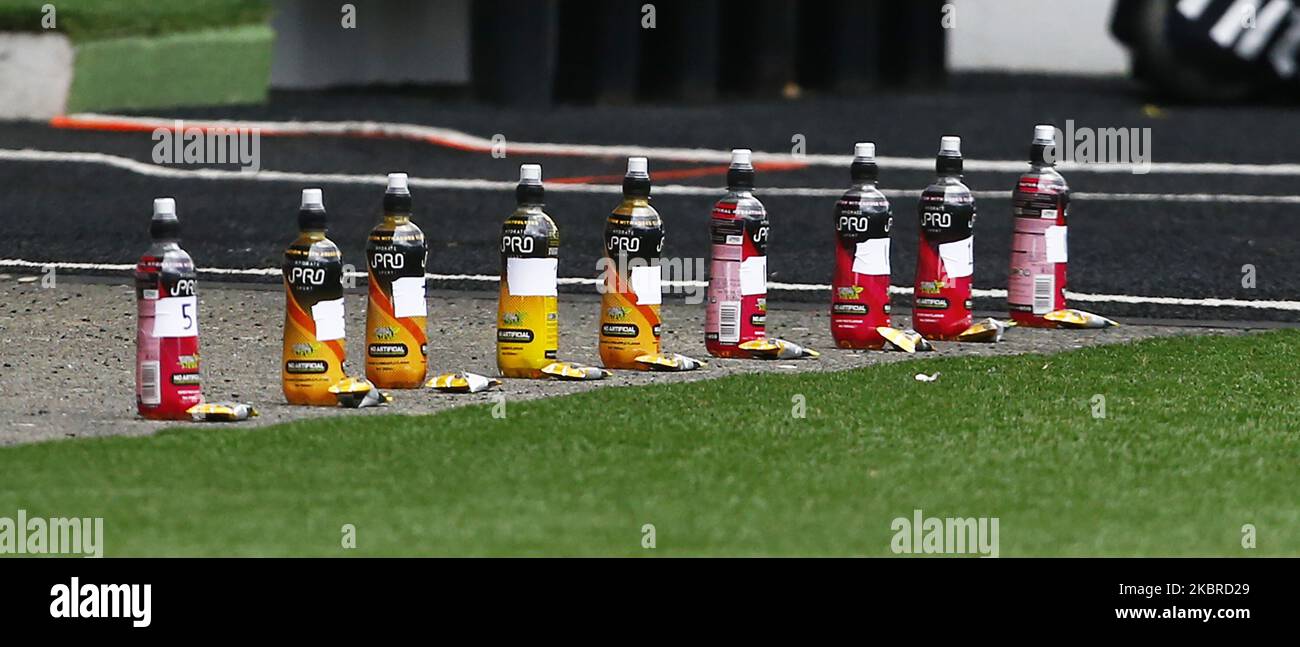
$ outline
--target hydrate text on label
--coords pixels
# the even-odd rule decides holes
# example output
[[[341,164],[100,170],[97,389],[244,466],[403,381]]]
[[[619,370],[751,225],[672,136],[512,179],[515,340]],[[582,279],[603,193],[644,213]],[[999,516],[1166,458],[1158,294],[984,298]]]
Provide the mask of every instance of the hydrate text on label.
[[[394,316],[399,318],[406,317],[427,317],[427,309],[425,279],[422,275],[418,277],[401,277],[394,280],[392,284],[392,293]]]
[[[318,341],[327,341],[345,338],[344,299],[340,298],[335,300],[321,301],[312,306],[312,315],[316,328],[316,337]]]
[[[166,338],[193,337],[198,335],[197,308],[197,296],[184,296],[182,297],[167,297],[159,299],[155,302],[155,316],[152,336]]]
[[[662,301],[661,274],[661,266],[657,265],[632,267],[630,281],[632,289],[636,296],[636,305],[659,305]]]
[[[508,292],[512,296],[557,296],[558,258],[507,258],[506,276]]]
[[[856,246],[852,270],[857,274],[890,276],[890,238],[876,238],[857,243]]]

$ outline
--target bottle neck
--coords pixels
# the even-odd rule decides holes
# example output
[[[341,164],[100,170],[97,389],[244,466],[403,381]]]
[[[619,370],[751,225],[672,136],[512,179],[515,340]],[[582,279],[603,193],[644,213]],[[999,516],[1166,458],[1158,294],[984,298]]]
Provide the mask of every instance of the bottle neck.
[[[950,155],[939,155],[936,160],[936,172],[939,177],[950,177],[961,178],[963,171],[963,161],[960,156]]]
[[[412,198],[410,193],[398,193],[386,192],[383,199],[383,206],[385,213],[399,213],[404,212],[409,216],[412,206]]]
[[[412,215],[408,212],[386,212],[384,215],[384,220],[386,224],[401,225],[408,224]]]
[[[741,168],[733,167],[728,169],[727,178],[727,186],[729,191],[735,193],[748,193],[753,190],[755,173],[752,168],[740,167]]]
[[[624,200],[639,199],[643,200],[648,199],[651,188],[650,178],[646,175],[628,175],[624,177],[622,185]]]
[[[1050,159],[1049,151],[1055,146],[1050,144],[1033,143],[1030,148],[1029,161],[1032,166],[1036,169],[1040,169],[1044,167],[1052,167],[1055,165],[1054,160]]]
[[[858,161],[854,161],[851,167],[851,178],[854,184],[862,186],[868,186],[875,185],[878,179],[878,167],[874,162]]]
[[[543,185],[539,184],[525,183],[519,183],[516,188],[516,202],[519,207],[536,207],[540,208],[544,205],[545,193]]]

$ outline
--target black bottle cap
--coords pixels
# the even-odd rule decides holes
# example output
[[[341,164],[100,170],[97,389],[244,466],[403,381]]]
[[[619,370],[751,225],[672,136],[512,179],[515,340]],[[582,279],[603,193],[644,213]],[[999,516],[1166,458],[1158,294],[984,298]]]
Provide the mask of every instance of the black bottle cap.
[[[629,157],[628,162],[627,172],[623,180],[623,192],[625,197],[649,197],[651,189],[651,183],[648,171],[648,162],[646,157]]]
[[[152,239],[158,241],[179,239],[180,231],[179,222],[176,215],[176,209],[174,197],[154,198],[152,219],[150,225],[150,235]]]
[[[327,216],[323,204],[323,198],[321,189],[317,188],[302,189],[302,199],[298,218],[299,230],[304,231],[324,231],[327,227]]]
[[[727,185],[729,189],[753,189],[755,173],[752,164],[752,152],[748,149],[733,149],[731,153],[731,162],[727,174]]]
[[[944,136],[941,140],[941,147],[936,160],[936,171],[942,175],[961,175],[963,168],[960,145],[961,141],[960,137],[952,136]]]
[[[518,205],[535,204],[544,204],[544,188],[542,183],[541,166],[537,164],[523,164],[520,168],[520,179],[516,189],[516,199]]]
[[[860,142],[855,145],[855,155],[850,169],[852,181],[856,183],[874,183],[878,178],[878,169],[875,159],[875,144],[868,142]]]
[[[1055,127],[1049,124],[1040,124],[1035,127],[1033,140],[1031,144],[1029,161],[1034,164],[1047,165],[1055,165],[1056,133]]]
[[[383,208],[386,213],[410,214],[412,210],[412,199],[407,182],[408,178],[406,173],[389,173],[388,178],[388,183],[383,202]]]

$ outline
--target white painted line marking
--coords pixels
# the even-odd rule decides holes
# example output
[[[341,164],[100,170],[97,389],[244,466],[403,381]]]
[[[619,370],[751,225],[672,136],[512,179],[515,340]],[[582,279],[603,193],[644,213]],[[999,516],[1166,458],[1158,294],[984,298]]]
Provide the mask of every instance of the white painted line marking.
[[[183,120],[184,127],[258,128],[266,135],[307,135],[381,137],[422,141],[469,151],[490,152],[493,148],[492,140],[453,129],[412,124],[366,121],[283,121],[205,120]],[[596,157],[646,156],[662,161],[725,163],[730,159],[730,151],[715,149],[529,142],[518,142],[506,140],[506,152],[511,155],[527,154]],[[1258,164],[1165,162],[1142,165],[1149,173],[1278,176],[1300,176],[1300,164]],[[67,120],[89,124],[130,124],[142,128],[175,128],[177,119],[144,116],[140,117],[82,113],[66,116]],[[797,156],[791,154],[753,151],[754,162],[788,162],[848,168],[852,155],[809,154]],[[1025,160],[995,160],[965,159],[963,168],[968,172],[1020,172],[1026,165]],[[1138,165],[1123,163],[1093,164],[1062,162],[1057,167],[1064,172],[1131,173]],[[896,157],[883,156],[876,159],[883,168],[933,171],[935,158]]]
[[[315,184],[386,185],[387,175],[290,172],[265,170],[249,173],[226,169],[187,169],[150,164],[133,159],[104,153],[0,149],[0,161],[100,164],[151,177],[216,181],[247,181]],[[1071,195],[1075,200],[1125,202],[1225,203],[1260,204],[1300,204],[1300,195],[1273,195],[1188,193],[1111,193],[1077,192]],[[408,180],[410,186],[429,189],[513,192],[516,182],[460,178],[412,178]],[[760,195],[774,197],[838,197],[844,193],[845,188],[795,187],[769,187],[759,190]],[[551,183],[546,185],[546,191],[621,195],[621,186],[617,184]],[[653,188],[654,195],[719,196],[718,187],[667,184]],[[976,199],[1010,199],[1011,191],[972,191]],[[915,198],[922,191],[918,190],[887,189],[882,192],[890,198]]]
[[[1275,310],[1300,311],[1300,301],[1264,300],[1249,300],[1210,297],[1206,298],[1167,297],[1079,293],[1067,291],[1067,296],[1072,300],[1081,302],[1168,305],[1196,307],[1233,307]],[[123,272],[134,271],[135,264],[118,264],[56,261],[44,262],[21,259],[0,259],[0,267],[41,269],[52,266],[56,269]],[[278,276],[282,271],[277,268],[231,268],[201,267],[196,269],[199,274],[246,276]],[[472,274],[448,274],[426,273],[428,280],[445,282],[466,281],[499,283],[498,275]],[[776,291],[830,291],[831,285],[775,282],[768,281],[768,289]],[[1007,298],[1006,289],[972,289],[972,295],[981,298]],[[557,282],[567,285],[596,285],[600,282],[597,278],[562,277]],[[701,281],[664,281],[664,284],[682,287],[706,287],[708,283]],[[912,294],[913,288],[909,286],[890,286],[891,294]],[[365,272],[351,272],[352,277],[366,277]]]

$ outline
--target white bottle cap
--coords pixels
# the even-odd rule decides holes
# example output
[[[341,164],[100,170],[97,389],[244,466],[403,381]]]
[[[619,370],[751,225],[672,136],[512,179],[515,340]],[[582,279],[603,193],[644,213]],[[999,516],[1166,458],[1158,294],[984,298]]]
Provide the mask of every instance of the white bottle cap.
[[[542,175],[541,165],[537,164],[524,164],[520,166],[520,183],[541,183]]]
[[[860,142],[855,144],[854,153],[855,161],[874,161],[875,153],[875,144],[870,142]]]
[[[628,157],[627,174],[630,175],[648,175],[648,161],[646,157]]]
[[[956,136],[943,136],[941,140],[940,154],[949,154],[961,156],[961,138]]]
[[[391,193],[408,193],[408,177],[406,173],[389,173],[387,176],[387,187],[386,192]]]
[[[750,149],[733,149],[731,152],[731,161],[730,166],[733,168],[750,168],[752,165],[752,153]]]
[[[301,208],[323,208],[323,196],[321,188],[308,188],[302,190],[301,201]]]
[[[1035,126],[1034,133],[1034,143],[1055,143],[1056,130],[1054,126],[1049,124],[1041,124]]]
[[[170,197],[163,198],[155,198],[153,204],[153,216],[157,218],[170,217],[175,217],[176,213],[175,203],[175,199]]]

